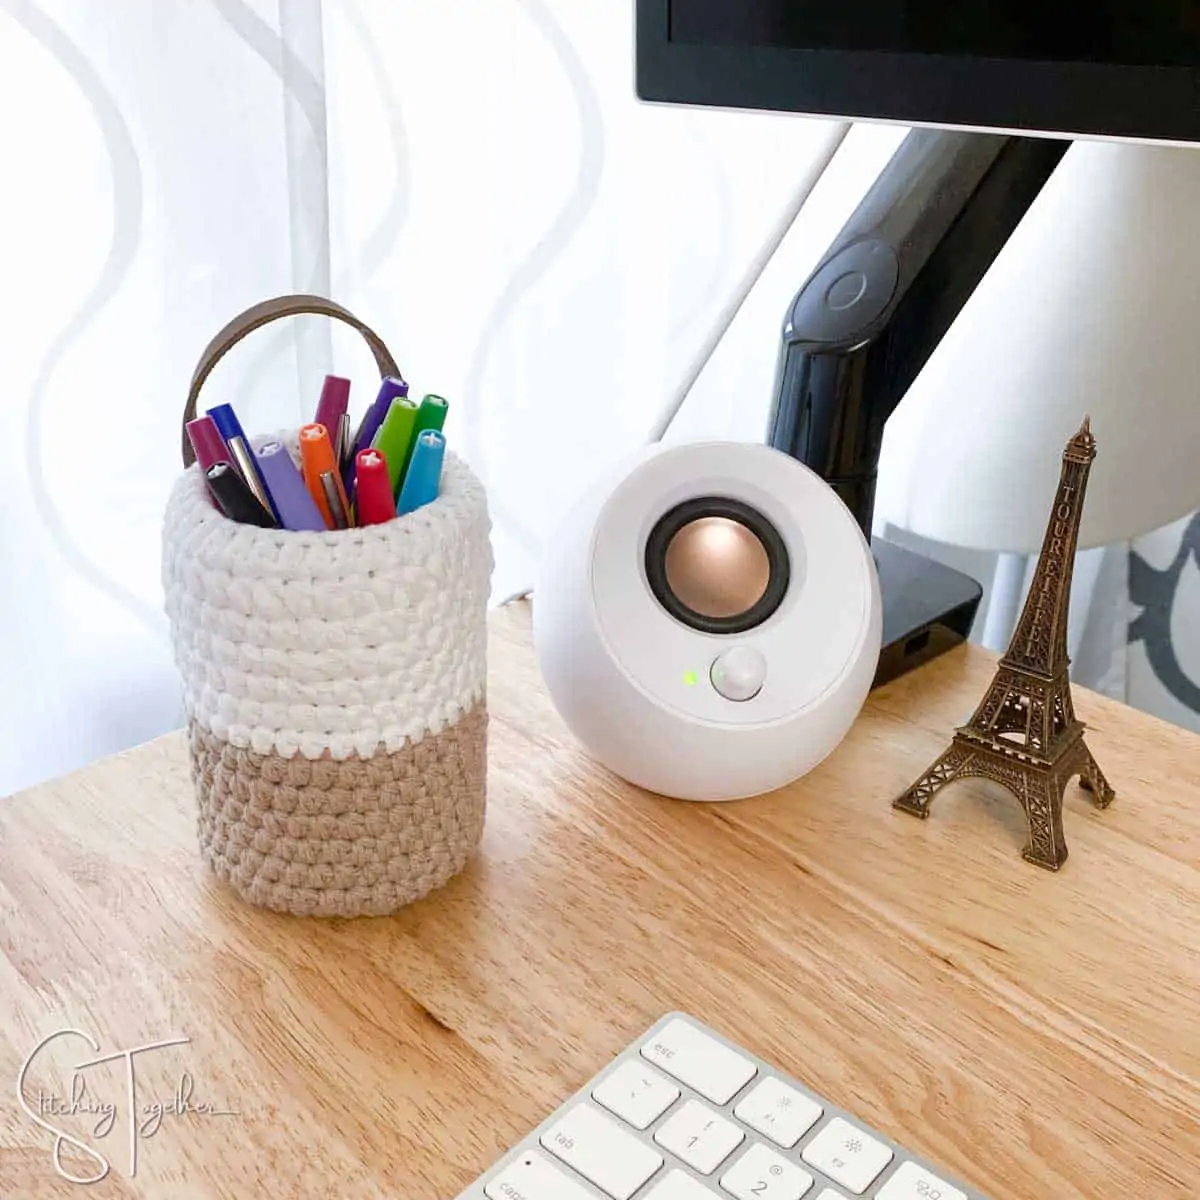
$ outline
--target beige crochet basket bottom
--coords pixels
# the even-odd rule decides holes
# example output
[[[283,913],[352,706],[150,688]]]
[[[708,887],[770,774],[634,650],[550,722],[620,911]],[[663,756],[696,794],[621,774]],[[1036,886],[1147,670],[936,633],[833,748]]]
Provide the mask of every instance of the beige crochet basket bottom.
[[[202,854],[210,868],[248,902],[271,910],[306,916],[347,917],[390,914],[445,884],[462,869],[481,841],[485,815],[487,709],[483,699],[454,724],[396,752],[340,761],[260,754],[226,743],[194,722],[189,723],[190,756],[199,809],[199,835]]]

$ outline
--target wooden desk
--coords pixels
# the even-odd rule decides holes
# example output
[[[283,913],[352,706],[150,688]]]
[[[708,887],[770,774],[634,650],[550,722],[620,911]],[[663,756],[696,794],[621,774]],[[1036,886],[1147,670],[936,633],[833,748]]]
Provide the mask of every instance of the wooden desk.
[[[1200,739],[1091,694],[1077,698],[1093,749],[1119,795],[1102,814],[1072,789],[1065,825],[1072,857],[1057,876],[1022,862],[1023,824],[1015,801],[983,784],[962,783],[940,796],[928,823],[891,811],[889,802],[935,755],[987,683],[993,659],[964,648],[875,694],[844,746],[799,787],[731,806],[677,804],[633,791],[591,765],[567,738],[538,681],[524,604],[494,617],[490,815],[482,856],[445,891],[393,919],[316,923],[251,911],[213,883],[193,850],[193,806],[181,736],[169,737],[0,803],[0,1197],[383,1197],[448,1200],[666,1009],[685,1008],[999,1200],[1196,1196],[1200,1187]],[[196,1103],[237,1108],[237,1115],[166,1115],[156,1136],[140,1140],[136,1177],[130,1178],[123,1109],[101,1147],[112,1171],[90,1189],[64,1182],[51,1165],[52,1138],[16,1106],[14,1085],[23,1061],[44,1036],[69,1025],[92,1033],[104,1054],[181,1035],[191,1042],[137,1058],[138,1103],[168,1100],[186,1069]],[[81,1040],[60,1039],[41,1052],[37,1087],[93,1054]],[[120,1099],[123,1074],[116,1063],[88,1094]]]

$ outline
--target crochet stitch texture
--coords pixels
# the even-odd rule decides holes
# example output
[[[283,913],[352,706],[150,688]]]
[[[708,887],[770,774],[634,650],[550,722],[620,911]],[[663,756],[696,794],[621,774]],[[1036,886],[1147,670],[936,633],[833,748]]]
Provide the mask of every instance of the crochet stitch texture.
[[[322,916],[383,915],[426,894],[460,871],[482,837],[486,787],[486,617],[493,561],[485,490],[464,462],[447,452],[439,498],[431,505],[380,526],[316,533],[260,529],[231,522],[213,506],[196,465],[179,477],[167,505],[163,534],[163,584],[176,664],[181,672],[202,855],[210,868],[249,902],[279,911]]]

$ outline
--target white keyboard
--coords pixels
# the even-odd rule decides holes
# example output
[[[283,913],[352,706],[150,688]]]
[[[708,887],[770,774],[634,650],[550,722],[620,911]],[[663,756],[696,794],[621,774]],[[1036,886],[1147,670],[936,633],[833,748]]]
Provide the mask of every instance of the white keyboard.
[[[465,1191],[457,1200],[853,1200],[987,1200],[984,1196],[923,1161],[689,1016],[672,1012],[618,1056],[602,1072]]]

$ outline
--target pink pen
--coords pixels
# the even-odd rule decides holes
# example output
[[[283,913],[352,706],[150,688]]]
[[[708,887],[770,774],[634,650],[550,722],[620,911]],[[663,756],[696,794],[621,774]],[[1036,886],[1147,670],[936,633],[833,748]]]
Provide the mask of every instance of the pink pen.
[[[313,422],[324,426],[333,440],[335,436],[343,414],[347,414],[350,388],[350,379],[328,374],[325,379]]]
[[[207,473],[210,468],[219,462],[231,460],[231,454],[212,417],[206,415],[188,422],[185,427],[202,473]]]

